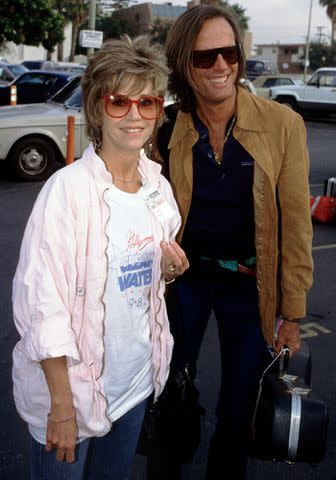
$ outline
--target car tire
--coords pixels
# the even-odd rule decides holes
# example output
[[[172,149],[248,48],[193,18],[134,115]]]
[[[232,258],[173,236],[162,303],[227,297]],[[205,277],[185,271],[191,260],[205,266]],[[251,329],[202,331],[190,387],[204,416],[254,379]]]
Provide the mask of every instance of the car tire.
[[[35,136],[31,136],[18,141],[10,153],[10,162],[16,178],[22,181],[42,181],[47,179],[51,175],[54,170],[56,163],[57,154],[53,145],[45,139]]]
[[[290,97],[281,97],[277,99],[278,102],[290,108],[295,111],[297,111],[298,110],[296,101],[294,98]]]

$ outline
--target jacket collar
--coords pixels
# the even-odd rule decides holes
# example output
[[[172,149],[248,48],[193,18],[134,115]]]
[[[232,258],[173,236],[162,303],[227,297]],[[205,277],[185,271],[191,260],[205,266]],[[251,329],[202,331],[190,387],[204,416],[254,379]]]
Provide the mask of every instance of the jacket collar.
[[[256,103],[254,100],[254,96],[241,87],[238,87],[237,92],[237,118],[236,125],[239,129],[258,132],[265,132],[267,128],[259,113]],[[174,129],[169,143],[168,148],[172,148],[182,140],[186,136],[190,133],[193,135],[197,135],[193,122],[191,113],[185,113],[180,111],[178,114],[178,120],[179,128]],[[253,122],[251,122],[251,118],[253,118]]]
[[[258,104],[258,97],[250,93],[243,88],[238,87],[237,94],[237,120],[233,130],[233,135],[238,141],[250,154],[271,180],[272,178],[272,167],[271,163],[272,153],[266,135],[268,128],[260,114],[260,108]],[[183,146],[184,151],[190,151],[198,139],[198,133],[193,124],[191,113],[180,112],[178,112],[176,123],[168,147],[170,149],[181,143]]]
[[[108,188],[112,182],[112,174],[107,170],[103,161],[95,152],[95,151],[91,142],[84,152],[81,161],[91,173],[99,183]],[[161,165],[149,159],[142,148],[140,152],[139,161],[139,171],[145,184],[148,183],[157,183],[161,170]]]
[[[238,87],[237,92],[237,119],[236,126],[244,130],[259,132],[265,132],[267,128],[264,122],[259,113],[255,100],[254,95],[250,93],[245,89],[241,87]],[[251,122],[251,118],[253,118],[253,122]]]

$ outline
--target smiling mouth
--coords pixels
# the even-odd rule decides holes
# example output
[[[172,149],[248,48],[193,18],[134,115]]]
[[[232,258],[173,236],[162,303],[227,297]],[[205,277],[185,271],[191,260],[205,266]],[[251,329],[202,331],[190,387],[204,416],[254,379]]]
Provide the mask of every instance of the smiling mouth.
[[[229,77],[229,75],[224,75],[226,76],[214,77],[210,79],[211,83],[218,84],[224,84],[228,81]]]
[[[122,128],[122,132],[123,131],[126,133],[141,133],[143,130],[143,128],[136,127],[138,128]]]

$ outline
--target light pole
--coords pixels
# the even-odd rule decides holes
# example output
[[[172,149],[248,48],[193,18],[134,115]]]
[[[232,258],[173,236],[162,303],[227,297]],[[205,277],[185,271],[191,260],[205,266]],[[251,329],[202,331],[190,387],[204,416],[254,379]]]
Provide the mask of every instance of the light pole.
[[[91,30],[95,30],[96,18],[96,0],[90,0],[89,9],[89,29]],[[94,53],[94,48],[88,48],[87,53],[87,55],[88,57]]]
[[[306,81],[307,72],[309,57],[310,38],[311,20],[312,12],[312,8],[313,0],[310,0],[309,17],[308,24],[308,28],[306,41],[305,54],[304,73],[304,81]]]

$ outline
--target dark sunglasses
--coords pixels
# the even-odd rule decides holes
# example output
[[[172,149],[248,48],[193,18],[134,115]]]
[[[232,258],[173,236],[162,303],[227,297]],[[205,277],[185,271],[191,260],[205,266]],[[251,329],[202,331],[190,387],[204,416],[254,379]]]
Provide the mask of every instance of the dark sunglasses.
[[[208,69],[212,67],[215,63],[218,57],[218,55],[222,55],[223,59],[230,65],[234,64],[238,62],[238,53],[239,49],[237,44],[232,46],[224,47],[214,49],[202,50],[192,50],[192,64],[195,68]]]
[[[164,101],[162,97],[157,97],[148,95],[144,95],[139,98],[139,100],[133,100],[127,96],[113,93],[101,96],[105,103],[105,111],[111,118],[121,118],[127,115],[131,108],[132,104],[136,104],[139,113],[141,117],[147,120],[151,120],[158,119],[161,115],[163,111],[163,105]]]

